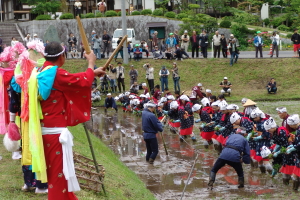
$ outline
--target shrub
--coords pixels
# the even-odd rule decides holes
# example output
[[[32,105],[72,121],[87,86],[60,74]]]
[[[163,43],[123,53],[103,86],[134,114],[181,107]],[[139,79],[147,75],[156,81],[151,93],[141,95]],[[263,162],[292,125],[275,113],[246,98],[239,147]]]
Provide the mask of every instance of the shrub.
[[[160,9],[155,9],[152,14],[156,16],[163,16],[163,11]]]
[[[176,17],[176,13],[171,11],[170,12],[166,12],[164,16],[170,18],[175,18]]]
[[[117,12],[112,10],[107,11],[105,12],[105,16],[108,17],[117,16]]]
[[[51,16],[49,15],[39,15],[34,19],[37,20],[51,20]]]
[[[286,36],[287,38],[291,38],[293,34],[292,33],[288,33]]]
[[[200,8],[200,5],[198,4],[190,4],[188,5],[189,9],[196,9]]]
[[[266,24],[264,25],[267,26],[270,24],[270,19],[268,18],[267,18],[262,21]]]
[[[175,17],[178,19],[188,18],[188,14],[184,13],[180,13]]]
[[[74,15],[71,13],[65,13],[61,15],[60,18],[61,19],[74,19]]]
[[[231,22],[229,21],[224,20],[220,23],[220,27],[225,28],[230,28],[231,24]]]
[[[142,14],[138,11],[134,11],[130,14],[133,15],[139,15]]]
[[[231,32],[235,37],[236,38],[238,39],[239,43],[239,44],[241,47],[241,49],[243,49],[247,47],[248,46],[247,37],[248,29],[246,25],[244,24],[235,24],[231,26]]]
[[[99,17],[103,17],[103,14],[100,12],[99,11],[96,15],[97,19]]]
[[[283,21],[284,21],[286,20],[281,17],[275,17],[271,23],[274,27],[277,27],[281,25]]]
[[[122,14],[121,10],[120,12],[117,12],[118,17],[119,16],[123,15]],[[126,12],[126,16],[128,16],[128,12]]]
[[[285,31],[290,31],[290,28],[285,25],[280,25],[276,28],[278,28],[278,30]]]
[[[94,18],[95,17],[94,13],[87,13],[85,16],[85,18]]]
[[[85,15],[86,14],[80,14],[80,18],[82,19],[86,18]]]
[[[141,14],[144,15],[151,15],[152,14],[152,10],[150,9],[145,9],[141,11]]]

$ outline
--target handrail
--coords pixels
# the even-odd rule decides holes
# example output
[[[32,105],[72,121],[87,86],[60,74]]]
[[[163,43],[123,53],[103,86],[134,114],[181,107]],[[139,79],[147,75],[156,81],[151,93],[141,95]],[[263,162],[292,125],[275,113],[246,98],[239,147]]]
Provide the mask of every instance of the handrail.
[[[18,32],[21,37],[23,42],[24,42],[25,37],[24,36],[20,28],[16,22],[15,24],[16,28]]]

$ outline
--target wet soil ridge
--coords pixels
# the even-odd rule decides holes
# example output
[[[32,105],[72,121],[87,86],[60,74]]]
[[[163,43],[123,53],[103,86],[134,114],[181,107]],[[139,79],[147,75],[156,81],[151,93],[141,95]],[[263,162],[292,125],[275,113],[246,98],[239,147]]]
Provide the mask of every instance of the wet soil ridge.
[[[266,175],[262,175],[258,169],[251,169],[250,165],[244,165],[245,177],[245,189],[237,189],[238,179],[236,173],[232,167],[225,166],[218,172],[216,182],[213,190],[208,190],[207,185],[210,170],[218,156],[212,146],[209,150],[204,149],[203,141],[200,137],[198,127],[193,128],[197,138],[197,142],[193,143],[189,138],[186,143],[180,143],[178,135],[171,133],[165,126],[163,135],[168,148],[169,156],[166,156],[160,135],[158,133],[159,149],[160,151],[154,165],[150,165],[145,161],[146,149],[142,136],[141,119],[129,113],[118,112],[117,114],[112,111],[104,115],[103,109],[93,110],[91,121],[89,123],[89,128],[93,132],[100,138],[117,154],[122,162],[139,176],[149,190],[154,194],[157,199],[180,199],[185,184],[187,183],[185,194],[183,199],[207,199],[219,197],[224,199],[244,198],[242,199],[253,198],[272,198],[281,199],[286,196],[286,191],[292,191],[292,189],[283,186],[280,174],[273,179]],[[275,106],[287,105],[288,110],[296,106],[297,102],[261,102],[258,106],[273,116],[278,123],[279,121],[274,110]],[[199,153],[199,157],[191,174],[191,178],[187,184],[188,177],[197,153]],[[290,194],[292,199],[296,194]],[[298,112],[298,108],[293,110]]]

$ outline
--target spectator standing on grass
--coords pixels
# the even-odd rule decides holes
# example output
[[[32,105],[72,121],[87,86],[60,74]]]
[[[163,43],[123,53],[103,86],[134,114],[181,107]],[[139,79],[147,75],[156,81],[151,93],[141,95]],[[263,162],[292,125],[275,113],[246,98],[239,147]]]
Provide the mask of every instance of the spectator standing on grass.
[[[159,73],[161,84],[162,92],[164,92],[164,88],[168,88],[168,77],[170,73],[169,72],[166,68],[166,66],[162,66],[162,68]]]
[[[147,79],[150,91],[152,91],[154,88],[154,68],[149,64],[151,63],[147,63],[143,65],[143,67],[146,71],[146,79]]]
[[[231,93],[231,89],[232,85],[231,82],[229,82],[227,77],[224,77],[223,82],[222,80],[219,86],[220,87],[222,87],[221,94],[223,95],[225,93],[229,93],[229,97]]]
[[[123,88],[123,92],[125,92],[125,81],[124,83],[125,75],[125,71],[124,67],[123,67],[121,62],[118,62],[118,66],[116,67],[116,71],[117,81],[118,85],[119,93],[121,93],[121,84]]]
[[[257,31],[257,35],[254,39],[254,43],[256,51],[256,58],[258,58],[258,50],[260,53],[260,58],[263,58],[262,50],[263,42],[264,42],[262,37],[261,36],[261,31]]]
[[[123,60],[123,43],[121,47],[119,50],[116,54],[114,58],[115,58],[115,62],[117,62],[117,59],[119,52]],[[118,42],[117,40],[117,45],[119,45],[121,43],[122,37],[119,37]]]
[[[174,37],[176,40],[177,45],[175,46],[178,46],[180,41],[180,38],[178,34],[178,30],[176,30],[178,29],[174,30]]]
[[[172,51],[175,52],[177,43],[176,38],[175,38],[173,33],[170,33],[169,36],[166,41],[167,48],[171,48]]]
[[[227,58],[227,42],[224,34],[221,34],[221,38],[220,41],[222,50],[223,58]]]
[[[73,33],[70,33],[69,36],[68,40],[69,48],[70,52],[71,50],[71,48],[74,43],[75,47],[77,43],[77,40]]]
[[[201,34],[200,35],[199,39],[200,41],[201,51],[203,55],[204,58],[207,58],[207,54],[208,42],[208,35],[206,31],[207,30],[203,30]]]
[[[117,91],[116,76],[116,68],[114,68],[113,64],[109,64],[109,67],[107,68],[108,72],[108,76],[110,81],[110,85],[112,93],[118,92]]]
[[[135,68],[134,70],[134,65],[131,65],[131,68],[129,72],[130,81],[130,85],[134,85],[132,84],[137,81],[138,76],[138,72]]]
[[[93,49],[95,56],[96,54],[97,59],[101,59],[101,50],[100,52],[101,46],[101,37],[100,39],[98,35],[97,35],[92,39],[93,43]]]
[[[220,54],[221,42],[221,36],[220,36],[218,31],[216,31],[214,36],[213,37],[214,53],[214,57],[215,59],[218,54],[218,58],[220,58]]]
[[[35,34],[34,33],[32,41],[33,39],[33,41],[44,42],[37,36],[39,35]]]
[[[268,83],[267,88],[269,94],[273,93],[276,94],[277,90],[276,82],[274,78],[271,78],[270,82]]]
[[[231,56],[230,62],[230,66],[233,66],[233,63],[236,63],[238,59],[239,51],[237,47],[236,40],[234,39],[232,40],[231,41],[228,46]]]
[[[298,55],[299,51],[298,53],[300,46],[300,35],[298,34],[298,30],[296,27],[294,30],[294,34],[292,35],[291,40],[293,42],[294,56],[292,57],[299,57]]]
[[[188,52],[189,42],[190,38],[188,34],[188,32],[189,31],[185,30],[183,35],[181,37],[181,42],[182,40],[181,47],[182,48],[184,48],[186,52]]]
[[[199,56],[199,37],[196,32],[197,31],[193,31],[193,34],[190,38],[190,40],[192,48],[192,58],[194,58],[195,52],[196,50],[196,58],[200,57]]]
[[[104,30],[102,38],[103,48],[103,52],[104,56],[106,51],[107,55],[107,58],[109,58],[109,48],[111,40],[111,39],[110,35],[108,35],[106,30]]]
[[[280,56],[279,55],[279,49],[278,47],[280,43],[280,37],[277,33],[277,31],[274,31],[271,37],[270,38],[272,42],[272,52],[270,57],[273,57],[273,54],[276,49],[276,57]]]
[[[173,65],[173,69],[170,71],[172,71],[172,75],[174,84],[174,91],[180,91],[180,86],[179,82],[180,78],[178,70],[178,67],[176,62],[174,62]]]
[[[133,50],[131,43],[133,42],[129,41],[127,43],[128,54],[130,61],[132,59],[132,55],[130,54],[134,51]]]

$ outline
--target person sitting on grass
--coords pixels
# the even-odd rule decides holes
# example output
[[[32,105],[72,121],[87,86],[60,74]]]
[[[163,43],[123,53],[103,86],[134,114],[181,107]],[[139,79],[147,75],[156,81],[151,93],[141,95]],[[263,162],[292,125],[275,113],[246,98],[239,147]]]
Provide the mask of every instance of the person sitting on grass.
[[[155,46],[155,47],[152,53],[153,53],[153,59],[157,60],[158,59],[162,59],[164,57],[161,51],[162,50],[159,50],[158,46]]]
[[[107,109],[110,108],[115,109],[117,113],[118,109],[114,98],[113,99],[111,93],[109,93],[108,92],[107,97],[105,100],[105,106],[104,104],[105,108],[105,112],[107,112]]]
[[[136,44],[134,50],[133,48],[134,60],[136,61],[140,61],[141,58],[142,60],[142,48],[140,48],[139,44]]]
[[[277,91],[276,82],[274,78],[271,78],[271,79],[267,86],[267,90],[269,94],[274,93],[272,94],[276,94]]]
[[[92,89],[91,98],[92,102],[100,101],[101,100],[100,93],[100,92],[93,84]]]
[[[72,44],[71,48],[70,52],[71,50],[70,54],[71,53],[72,58],[79,58],[79,54],[75,45],[76,44]]]

